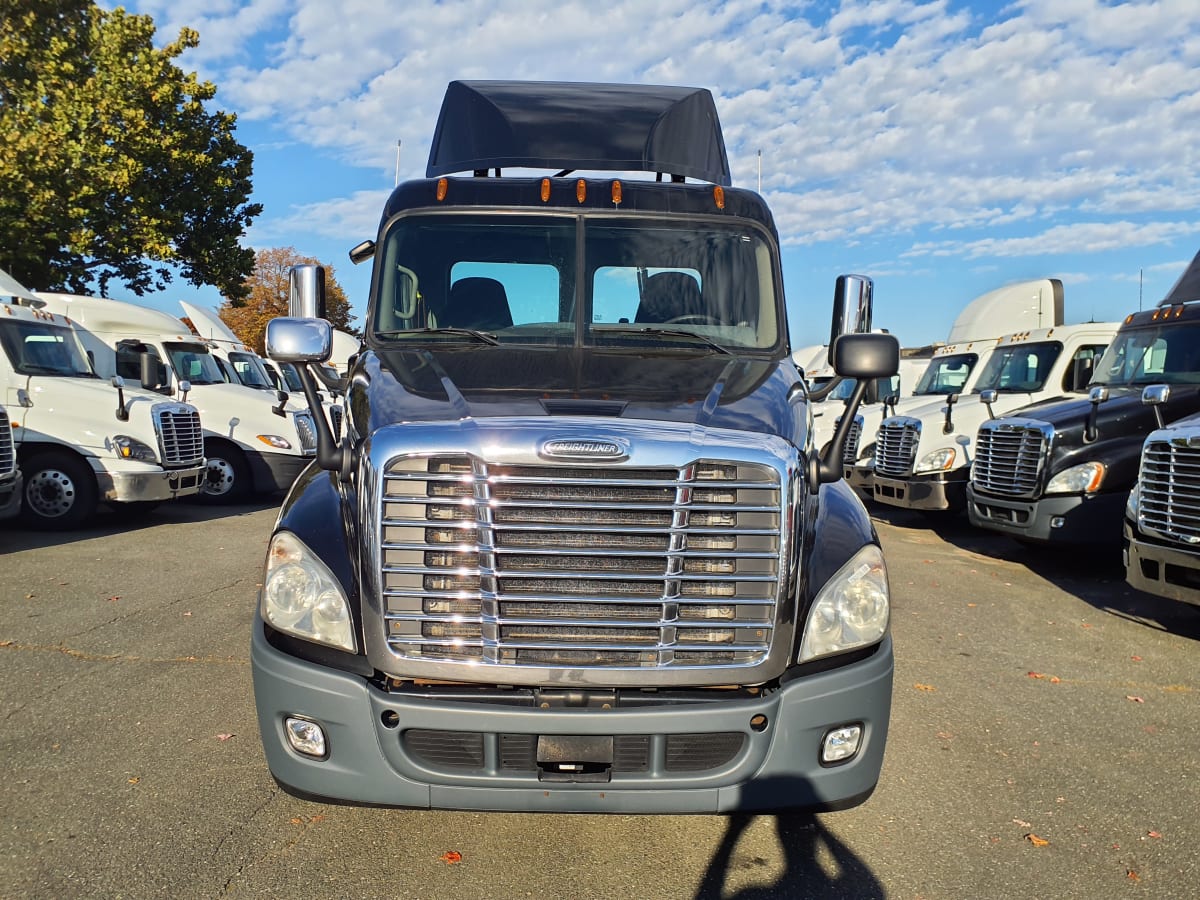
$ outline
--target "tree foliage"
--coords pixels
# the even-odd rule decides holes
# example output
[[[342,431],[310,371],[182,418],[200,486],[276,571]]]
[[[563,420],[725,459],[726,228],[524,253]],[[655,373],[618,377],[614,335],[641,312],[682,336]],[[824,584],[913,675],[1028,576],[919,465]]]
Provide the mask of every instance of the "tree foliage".
[[[289,274],[292,267],[299,264],[318,264],[315,258],[300,255],[293,247],[261,249],[256,253],[253,273],[246,279],[244,296],[235,302],[229,299],[223,302],[218,312],[221,318],[242,341],[261,355],[265,353],[264,338],[267,323],[271,318],[288,315],[289,291]],[[356,333],[351,323],[354,318],[348,298],[334,276],[333,267],[325,265],[326,277],[325,284],[328,319],[335,328],[351,333]]]
[[[250,202],[253,154],[234,139],[235,115],[206,109],[217,88],[178,68],[173,60],[199,43],[198,33],[185,27],[174,42],[154,48],[155,25],[149,16],[128,14],[121,8],[107,10],[84,0],[0,0],[0,261],[19,280],[35,288],[89,292],[94,282],[105,295],[109,280],[119,279],[135,294],[166,286],[176,272],[194,285],[215,285],[225,296],[239,297],[254,254],[238,242],[262,205]]]

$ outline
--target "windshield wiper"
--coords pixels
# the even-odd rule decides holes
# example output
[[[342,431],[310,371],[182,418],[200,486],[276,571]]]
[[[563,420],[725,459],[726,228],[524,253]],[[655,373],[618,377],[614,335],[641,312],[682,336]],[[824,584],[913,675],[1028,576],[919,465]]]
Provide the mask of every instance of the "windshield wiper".
[[[684,337],[693,339],[701,342],[720,353],[731,356],[731,351],[702,334],[686,330],[654,327],[638,327],[630,326],[616,328],[606,327],[603,331],[608,332],[614,331],[658,337]]]
[[[422,334],[440,334],[469,336],[490,345],[499,345],[499,342],[494,335],[485,332],[467,328],[451,327],[439,327],[437,328],[410,329],[376,332],[376,336],[383,338],[394,337],[401,335]]]

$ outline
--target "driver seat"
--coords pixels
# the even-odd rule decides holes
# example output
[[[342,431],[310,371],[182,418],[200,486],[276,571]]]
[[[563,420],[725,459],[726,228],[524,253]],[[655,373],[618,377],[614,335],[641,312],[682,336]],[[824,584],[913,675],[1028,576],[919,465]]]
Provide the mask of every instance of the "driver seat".
[[[683,272],[659,272],[647,278],[643,289],[641,299],[634,322],[658,324],[669,322],[682,316],[703,315],[705,311],[698,282],[690,275]]]

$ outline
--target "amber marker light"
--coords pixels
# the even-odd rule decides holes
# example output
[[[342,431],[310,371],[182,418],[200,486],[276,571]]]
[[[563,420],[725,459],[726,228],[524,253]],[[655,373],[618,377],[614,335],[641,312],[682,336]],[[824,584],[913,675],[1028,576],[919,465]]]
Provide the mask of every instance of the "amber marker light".
[[[620,205],[623,197],[623,190],[621,182],[618,180],[613,180],[611,187],[611,197],[613,205]]]
[[[587,193],[587,187],[585,179],[579,179],[576,184],[576,193],[577,201],[581,204],[585,202]]]
[[[445,200],[448,192],[448,179],[444,177],[438,180],[436,188],[436,199],[440,202]]]
[[[551,182],[549,178],[545,178],[541,180],[540,191],[540,198],[542,202],[549,202],[551,191]]]
[[[717,208],[722,210],[725,209],[725,193],[723,187],[717,184],[713,189],[713,197]]]

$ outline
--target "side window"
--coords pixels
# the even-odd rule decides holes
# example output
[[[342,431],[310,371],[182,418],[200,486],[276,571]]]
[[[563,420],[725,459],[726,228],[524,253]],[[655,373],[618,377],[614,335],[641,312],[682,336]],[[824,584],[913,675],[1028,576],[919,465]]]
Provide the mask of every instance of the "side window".
[[[1079,348],[1072,357],[1071,363],[1064,372],[1062,388],[1065,392],[1074,393],[1086,391],[1097,363],[1106,348],[1106,345],[1086,345]]]
[[[669,313],[676,312],[681,316],[697,314],[703,310],[700,301],[702,286],[700,272],[689,268],[664,268],[640,269],[633,267],[606,266],[596,269],[593,285],[592,321],[596,324],[610,324],[644,322],[666,322],[678,317]],[[663,306],[674,303],[680,307],[676,310],[660,310],[658,314],[648,313],[648,308],[656,302],[647,289],[652,282],[664,284],[671,289],[663,293]],[[655,278],[664,273],[676,273],[681,277]],[[688,295],[695,299],[690,304],[686,300]]]
[[[445,327],[460,327],[490,330],[531,323],[557,323],[559,319],[560,297],[560,274],[554,266],[545,264],[461,261],[452,266],[450,276],[450,295],[445,307],[437,313],[438,325]]]
[[[141,374],[139,353],[132,345],[119,344],[116,355],[116,374],[127,381],[140,382]]]

